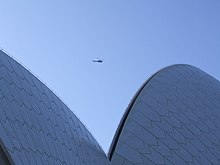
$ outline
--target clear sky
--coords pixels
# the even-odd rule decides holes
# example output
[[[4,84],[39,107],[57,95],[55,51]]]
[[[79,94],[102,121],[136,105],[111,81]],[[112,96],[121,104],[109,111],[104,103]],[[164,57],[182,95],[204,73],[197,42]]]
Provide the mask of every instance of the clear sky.
[[[200,68],[220,80],[220,0],[18,0],[0,0],[0,46],[24,64],[55,92],[83,122],[106,152],[107,152],[119,122],[127,106],[137,90],[146,79],[150,77],[153,73],[166,66],[179,63],[184,63],[193,65]],[[100,64],[91,62],[97,58],[104,59],[104,63]]]

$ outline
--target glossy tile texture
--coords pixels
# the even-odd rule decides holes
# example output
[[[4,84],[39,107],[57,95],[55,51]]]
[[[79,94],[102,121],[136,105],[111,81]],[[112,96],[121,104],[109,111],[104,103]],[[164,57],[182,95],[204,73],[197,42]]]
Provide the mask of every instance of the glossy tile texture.
[[[214,78],[200,70],[194,67],[186,65],[174,65],[161,70],[154,75],[145,83],[128,108],[117,131],[109,153],[109,156],[113,165],[199,165],[209,165],[213,164],[220,165],[220,83]]]
[[[21,165],[108,165],[110,164],[105,154],[95,140],[84,126],[79,120],[58,97],[53,94],[49,89],[27,70],[6,54],[0,50],[0,142],[2,147],[12,164]]]

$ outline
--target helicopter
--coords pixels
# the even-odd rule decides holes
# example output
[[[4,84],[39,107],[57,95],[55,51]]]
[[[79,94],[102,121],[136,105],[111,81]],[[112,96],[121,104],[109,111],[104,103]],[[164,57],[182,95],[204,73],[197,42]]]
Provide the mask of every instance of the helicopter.
[[[102,60],[97,58],[97,60],[92,60],[92,62],[101,63],[104,61]]]

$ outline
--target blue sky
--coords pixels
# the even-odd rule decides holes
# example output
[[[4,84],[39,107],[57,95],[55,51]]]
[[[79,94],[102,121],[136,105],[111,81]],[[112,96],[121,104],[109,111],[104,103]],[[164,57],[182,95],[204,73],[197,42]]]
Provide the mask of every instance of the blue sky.
[[[220,0],[116,0],[22,0],[18,1],[8,0],[0,0],[0,46],[20,61],[43,80],[69,107],[80,119],[87,127],[103,148],[105,152],[107,152],[119,122],[127,106],[137,90],[146,79],[150,77],[153,73],[166,66],[179,63],[184,63],[193,65],[200,68],[220,80]],[[102,64],[93,63],[92,60],[98,58],[105,60]]]

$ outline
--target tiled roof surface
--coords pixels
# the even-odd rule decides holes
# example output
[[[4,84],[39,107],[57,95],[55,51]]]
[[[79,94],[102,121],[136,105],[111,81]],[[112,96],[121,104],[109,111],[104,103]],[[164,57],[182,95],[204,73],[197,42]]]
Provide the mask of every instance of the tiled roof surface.
[[[174,65],[161,70],[154,75],[144,86],[138,95],[134,98],[134,102],[128,109],[122,123],[118,129],[118,134],[114,140],[109,154],[111,159],[112,165],[198,165],[220,165],[220,82],[197,68],[187,65]]]
[[[110,164],[105,154],[92,136],[79,120],[59,98],[34,76],[17,62],[0,50],[0,131],[0,140],[2,148],[7,155],[12,164],[21,165],[92,165],[108,165]]]
[[[9,56],[0,50],[0,137],[1,161],[6,158],[2,151],[6,154],[11,164],[20,165],[111,165],[197,165],[220,164],[220,85],[219,81],[200,70],[194,67],[187,65],[175,65],[162,69],[150,78],[141,88],[137,93],[127,110],[117,131],[110,150],[109,155],[111,163],[108,160],[105,154],[98,144],[86,128],[61,100],[32,74]]]

